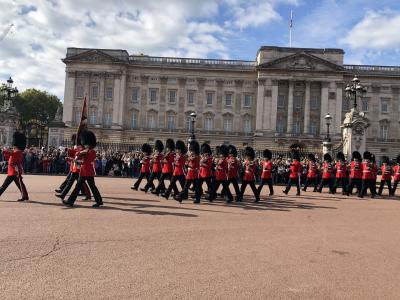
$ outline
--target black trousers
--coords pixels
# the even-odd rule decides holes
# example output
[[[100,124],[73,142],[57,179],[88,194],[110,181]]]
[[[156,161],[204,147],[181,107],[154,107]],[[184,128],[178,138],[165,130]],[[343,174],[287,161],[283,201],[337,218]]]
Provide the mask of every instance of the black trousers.
[[[83,177],[79,176],[77,183],[74,189],[68,199],[68,203],[70,204],[74,204],[74,202],[75,202],[79,192],[82,188],[83,184],[86,183],[88,184],[91,191],[97,204],[103,204],[102,198],[95,184],[94,177]]]
[[[272,178],[267,178],[269,179],[263,179],[262,178],[261,183],[258,188],[258,194],[260,197],[262,189],[264,185],[268,185],[269,189],[270,195],[273,195],[274,193],[272,181]]]
[[[68,182],[72,174],[72,172],[70,171],[65,179],[60,186],[59,189],[60,190],[62,191],[64,189]]]
[[[392,191],[391,180],[381,180],[378,192],[379,195],[381,195],[385,184],[387,184],[389,192],[389,195],[392,195]]]
[[[14,175],[12,176],[7,176],[4,181],[1,187],[0,188],[0,196],[1,196],[11,183],[14,182],[20,191],[23,200],[27,200],[29,199],[27,191],[25,186],[22,180],[22,177],[18,178],[18,176]]]
[[[229,201],[233,201],[233,197],[230,191],[229,187],[228,180],[215,180],[212,192],[211,193],[209,198],[210,200],[214,200],[216,197],[217,192],[220,185],[222,184],[222,193],[228,197]]]
[[[235,190],[236,196],[240,195],[241,193],[240,189],[239,188],[238,180],[235,176],[234,178],[228,178],[228,188],[230,184],[232,184]]]
[[[352,194],[354,186],[355,187],[357,188],[357,193],[358,195],[361,191],[362,187],[362,179],[360,178],[350,178],[349,183],[347,190],[347,195],[348,195]]]
[[[314,186],[314,190],[312,191],[316,192],[317,191],[318,183],[317,177],[307,177],[303,188],[303,191],[306,191],[309,185],[313,184]]]
[[[295,184],[297,189],[297,194],[300,194],[300,180],[297,178],[289,178],[289,180],[285,190],[285,193],[288,193],[290,190],[292,185]]]
[[[137,180],[133,186],[134,188],[138,189],[141,183],[144,177],[148,182],[149,178],[149,174],[148,172],[144,173],[140,172],[139,176]]]
[[[212,193],[213,189],[213,184],[212,177],[208,177],[204,178],[199,178],[199,187],[201,195],[203,194],[203,184],[205,181],[208,189],[209,194],[210,193]]]
[[[399,182],[398,180],[395,180],[392,188],[392,195],[394,195],[397,188],[397,186]]]
[[[151,190],[155,189],[154,180],[155,179],[160,180],[161,174],[161,172],[152,172],[150,175],[150,176],[147,183],[144,188],[147,192],[148,189],[153,189]]]
[[[168,198],[173,190],[175,196],[178,196],[179,192],[178,188],[177,187],[176,183],[178,180],[182,188],[183,189],[185,185],[185,176],[183,175],[179,175],[177,176],[172,176],[172,178],[169,186],[165,193],[165,197]]]
[[[259,198],[259,194],[255,184],[255,181],[249,181],[243,180],[241,187],[241,189],[240,193],[243,198],[243,196],[247,186],[248,185],[250,186],[257,201]]]
[[[323,187],[327,185],[329,188],[329,193],[333,193],[333,178],[322,178],[322,179],[318,188],[317,191],[321,193],[323,188]]]
[[[362,197],[365,195],[366,195],[368,189],[369,189],[371,193],[371,197],[374,197],[376,192],[376,183],[374,179],[366,179],[362,180],[362,188],[358,196],[361,197]]]
[[[186,179],[184,186],[180,194],[179,195],[182,200],[184,200],[188,198],[188,192],[190,187],[193,186],[193,189],[195,193],[195,198],[197,203],[198,202],[200,201],[201,193],[199,186],[199,179]]]
[[[333,193],[336,193],[336,191],[339,186],[339,184],[342,188],[342,193],[343,195],[347,194],[347,178],[335,178],[335,182],[333,188]]]
[[[167,179],[171,181],[172,175],[172,173],[161,173],[159,180],[159,183],[156,189],[156,192],[157,194],[165,192],[166,188],[165,186],[165,182],[163,182]]]
[[[71,174],[67,183],[64,188],[60,194],[63,199],[68,193],[72,187],[75,181],[77,181],[79,177],[79,173],[72,173],[71,171]],[[82,191],[85,195],[87,198],[91,198],[91,195],[88,187],[86,183],[84,183],[81,185],[81,189],[78,191]]]

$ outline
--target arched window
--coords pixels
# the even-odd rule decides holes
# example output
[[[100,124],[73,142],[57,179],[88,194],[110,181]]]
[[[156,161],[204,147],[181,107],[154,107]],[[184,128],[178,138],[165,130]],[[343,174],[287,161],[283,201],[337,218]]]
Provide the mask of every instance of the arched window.
[[[103,123],[104,126],[106,127],[110,127],[112,123],[112,112],[110,111],[106,111],[103,116],[104,116]]]
[[[204,115],[204,130],[206,130],[208,132],[213,130],[214,128],[214,118],[212,114],[209,113]]]
[[[243,118],[243,131],[248,134],[252,132],[252,119],[250,115],[245,115]]]
[[[80,122],[81,118],[81,110],[79,108],[75,108],[74,121],[74,122],[77,126]]]
[[[90,109],[89,120],[89,124],[94,125],[97,123],[97,109],[94,107]]]
[[[232,115],[228,114],[225,114],[223,117],[223,130],[226,132],[232,132],[233,130],[233,119]]]
[[[132,129],[136,129],[138,126],[138,112],[136,111],[132,111],[130,115],[130,128]]]
[[[157,126],[157,115],[158,115],[157,111],[152,110],[148,112],[147,117],[147,127],[150,129],[155,129]]]
[[[385,141],[387,141],[389,138],[389,136],[390,122],[386,119],[379,122],[379,138]]]
[[[176,129],[176,113],[174,111],[171,111],[167,112],[167,129],[170,131],[172,131]]]

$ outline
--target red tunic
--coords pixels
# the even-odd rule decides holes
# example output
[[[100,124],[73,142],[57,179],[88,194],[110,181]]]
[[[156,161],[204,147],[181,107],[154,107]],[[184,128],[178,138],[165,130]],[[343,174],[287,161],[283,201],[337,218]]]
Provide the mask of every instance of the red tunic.
[[[17,150],[17,149],[10,153],[8,163],[8,176],[14,176],[18,175],[18,173],[22,175],[23,171],[22,164],[23,158],[23,154],[21,150]]]
[[[362,168],[363,172],[362,179],[365,180],[371,180],[375,179],[375,177],[373,167],[373,163],[372,163],[369,161],[364,161],[362,164]]]
[[[315,178],[317,175],[317,164],[315,162],[311,161],[309,161],[308,164],[308,170],[307,177],[310,178]]]
[[[299,175],[300,172],[302,172],[302,165],[301,163],[297,161],[293,161],[290,166],[290,173],[289,178],[292,179],[297,179]]]
[[[400,165],[396,165],[394,168],[394,181],[399,181],[400,179]]]
[[[212,171],[213,159],[211,156],[206,159],[201,159],[200,164],[200,178],[207,178],[212,176]]]
[[[198,155],[196,155],[193,159],[189,160],[188,165],[188,171],[186,177],[187,180],[192,180],[197,179],[199,178],[200,164],[200,156]]]
[[[263,161],[262,164],[262,171],[261,178],[264,179],[271,179],[272,177],[272,173],[273,165],[271,161],[269,160],[267,161]]]
[[[3,151],[3,159],[4,161],[8,161],[10,157],[10,155],[12,152],[6,149],[4,150]]]
[[[149,173],[150,171],[150,158],[149,156],[145,156],[144,158],[143,156],[141,163],[142,163],[141,166],[141,173]]]
[[[173,176],[177,176],[184,175],[184,169],[186,161],[187,160],[186,155],[182,154],[176,154],[175,156],[174,165]]]
[[[80,163],[75,162],[75,159],[73,162],[72,172],[75,173],[79,173],[80,171]],[[75,151],[75,155],[74,159],[79,157],[78,156],[79,152],[83,150],[84,148],[82,146],[78,146],[76,150],[73,151]]]
[[[332,164],[328,162],[324,162],[323,165],[323,173],[322,178],[324,179],[328,179],[332,178],[332,173],[333,171]]]
[[[227,180],[227,177],[228,165],[226,161],[226,159],[222,158],[224,159],[219,159],[216,166],[215,175],[215,179],[219,181]]]
[[[229,156],[227,159],[228,167],[228,178],[237,178],[238,174],[238,170],[239,166],[237,158],[233,156]]]
[[[153,156],[152,161],[152,172],[156,173],[160,173],[162,170],[161,162],[163,157],[164,156],[160,153],[157,153]]]
[[[162,162],[163,164],[162,169],[162,173],[173,173],[173,167],[174,159],[175,155],[174,152],[169,152],[165,155],[164,156]]]
[[[256,161],[250,161],[246,159],[245,162],[245,170],[244,181],[255,181],[255,175],[257,171],[257,166],[255,162]]]
[[[361,163],[357,161],[353,161],[351,164],[350,169],[350,178],[357,179],[361,179],[362,177],[363,172],[362,167],[362,163]]]
[[[347,166],[346,168],[346,163],[342,161],[338,161],[337,163],[336,161],[336,178],[346,178],[346,172]]]
[[[85,177],[94,177],[95,175],[95,167],[96,151],[92,149],[89,149],[86,155],[82,156],[81,158],[82,160],[80,170],[80,176]]]
[[[381,180],[391,180],[392,178],[393,173],[393,169],[390,165],[386,164],[384,164],[381,166],[381,170],[382,174]]]

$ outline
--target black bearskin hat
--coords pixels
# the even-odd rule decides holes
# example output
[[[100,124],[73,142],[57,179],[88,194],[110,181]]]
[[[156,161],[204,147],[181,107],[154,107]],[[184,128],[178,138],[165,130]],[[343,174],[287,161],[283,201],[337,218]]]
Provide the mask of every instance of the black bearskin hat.
[[[85,130],[81,132],[80,136],[81,144],[85,146],[87,145],[88,146],[91,148],[97,147],[96,146],[97,143],[95,134],[91,131],[87,130]]]
[[[249,146],[245,148],[244,151],[244,156],[250,158],[252,160],[254,160],[255,156],[255,152],[253,148]]]
[[[295,150],[292,150],[291,154],[291,158],[300,161],[300,155],[299,151]]]
[[[196,141],[191,141],[189,145],[189,151],[191,151],[198,155],[200,152],[200,146],[198,142]]]
[[[175,146],[177,150],[180,150],[183,154],[187,152],[187,149],[184,142],[182,140],[178,140],[176,143],[176,146]]]
[[[308,155],[308,159],[313,162],[317,161],[316,160],[315,155],[311,153],[309,154]]]
[[[371,158],[371,153],[369,151],[365,151],[363,154],[363,158],[367,160],[370,160]]]
[[[141,148],[141,151],[146,154],[149,155],[151,155],[152,150],[151,146],[147,143],[144,143]]]
[[[155,147],[154,145],[155,150],[159,150],[157,151],[162,152],[164,148],[164,146],[161,140],[156,140],[155,143]]]
[[[166,142],[166,148],[170,150],[170,151],[174,151],[175,149],[175,144],[173,139],[167,139]]]
[[[225,157],[227,157],[229,153],[229,147],[223,144],[224,145],[221,145],[219,149],[220,153],[221,154]]]
[[[329,153],[325,153],[327,154],[324,154],[324,161],[332,162],[332,157]]]
[[[344,152],[338,152],[336,155],[336,159],[339,160],[345,161],[345,157],[343,153]]]
[[[385,156],[382,157],[382,162],[386,164],[389,164],[389,157]]]
[[[237,150],[235,146],[233,145],[229,145],[228,147],[229,151],[229,155],[230,154],[236,157],[237,155]]]
[[[400,164],[400,155],[398,155],[396,159],[396,162]]]
[[[272,157],[272,153],[269,149],[265,149],[263,152],[263,157],[270,160]]]
[[[360,161],[362,160],[362,156],[361,155],[358,151],[354,151],[352,154],[352,160],[356,159],[356,160]]]
[[[207,153],[208,154],[212,154],[211,148],[209,144],[205,143],[203,143],[201,147],[201,153],[203,154]]]
[[[376,158],[374,154],[371,154],[371,162],[375,163],[376,162]]]
[[[24,134],[20,132],[15,132],[13,135],[13,141],[12,145],[19,149],[19,150],[23,151],[26,147],[26,138],[25,134]]]

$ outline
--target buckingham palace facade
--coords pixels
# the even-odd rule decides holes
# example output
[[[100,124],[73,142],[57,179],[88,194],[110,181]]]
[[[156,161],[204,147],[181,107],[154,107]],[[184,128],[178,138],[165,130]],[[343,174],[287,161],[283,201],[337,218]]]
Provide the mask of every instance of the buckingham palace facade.
[[[333,118],[329,133],[335,145],[341,147],[341,125],[346,112],[353,106],[345,97],[344,88],[356,74],[367,89],[367,95],[358,101],[358,109],[364,112],[370,123],[368,130],[367,149],[379,155],[396,156],[400,151],[400,95],[400,67],[343,64],[344,51],[340,49],[295,48],[264,46],[259,49],[255,61],[203,59],[130,55],[124,50],[69,48],[63,61],[66,65],[66,71],[63,120],[68,127],[65,131],[66,139],[75,131],[80,119],[82,100],[87,97],[89,126],[95,131],[100,141],[139,144],[169,137],[187,139],[191,128],[190,114],[194,111],[197,115],[195,128],[197,140],[207,141],[213,145],[224,143],[232,143],[238,146],[251,145],[258,149],[268,147],[275,150],[287,149],[294,144],[311,149],[320,149],[327,130],[324,117],[329,112]]]

